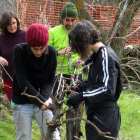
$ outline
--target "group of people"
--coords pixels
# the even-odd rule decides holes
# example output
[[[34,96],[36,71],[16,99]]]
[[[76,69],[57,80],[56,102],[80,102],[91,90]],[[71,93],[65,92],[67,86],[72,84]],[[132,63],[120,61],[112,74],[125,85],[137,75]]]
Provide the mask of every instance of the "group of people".
[[[62,72],[63,76],[70,79],[72,73],[74,73],[74,62],[82,58],[86,58],[85,65],[91,63],[87,81],[82,82],[77,86],[85,86],[81,90],[77,90],[78,93],[68,99],[67,105],[75,107],[83,101],[85,101],[85,104],[87,119],[94,123],[102,132],[110,132],[110,136],[117,138],[119,132],[121,121],[121,116],[117,102],[123,87],[123,79],[118,57],[110,47],[102,42],[100,33],[91,22],[84,20],[77,22],[78,14],[77,10],[74,4],[68,1],[63,8],[61,15],[61,25],[55,27],[49,30],[45,25],[35,23],[30,25],[26,31],[20,29],[20,23],[16,15],[11,11],[6,11],[2,16],[0,22],[0,27],[1,31],[0,38],[0,63],[2,71],[2,77],[5,91],[10,102],[12,108],[13,120],[15,124],[16,136],[17,140],[31,140],[32,118],[37,121],[38,127],[43,125],[43,129],[40,127],[41,134],[45,137],[47,132],[46,117],[50,120],[53,118],[53,113],[48,108],[52,101],[51,96],[52,90],[56,90],[58,83],[57,79],[55,76],[56,72]],[[95,128],[88,124],[86,124],[86,140],[105,140],[106,138],[99,136]],[[33,96],[37,96],[44,103],[43,105],[36,99],[21,95],[25,89],[26,88],[26,93]],[[60,140],[60,132],[56,129],[53,134],[53,140]],[[68,66],[69,54],[72,61],[70,62],[71,68],[69,72]],[[78,78],[81,82],[82,78],[82,74],[81,73]],[[67,80],[67,84],[69,84],[70,80]],[[92,55],[88,57],[90,52]],[[59,62],[63,62],[63,64],[57,63]]]

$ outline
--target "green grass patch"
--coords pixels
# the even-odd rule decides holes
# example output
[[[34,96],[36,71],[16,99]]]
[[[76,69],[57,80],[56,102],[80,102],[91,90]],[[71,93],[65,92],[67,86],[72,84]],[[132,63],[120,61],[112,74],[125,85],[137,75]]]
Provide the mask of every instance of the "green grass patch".
[[[7,115],[4,117],[0,117],[0,140],[16,140],[15,127],[15,126],[13,122],[12,114],[7,110],[4,109],[4,108],[3,106],[4,111],[4,113]],[[32,135],[32,140],[41,140],[41,135],[38,127],[36,122],[33,120]]]
[[[139,97],[138,93],[133,93],[128,90],[124,90],[121,95],[118,102],[119,106],[120,106],[121,116],[122,121],[121,122],[121,126],[118,140],[140,140],[140,95]],[[14,140],[16,139],[15,132],[15,127],[13,123],[12,116],[12,114],[7,110],[5,110],[6,117],[4,118],[0,117],[0,140]],[[41,135],[38,127],[36,122],[34,121],[33,120],[32,135],[32,140],[41,140]],[[86,140],[85,133],[85,122],[83,121],[81,121],[81,130],[85,136],[81,137],[81,140]],[[62,126],[64,130],[64,132],[60,127],[62,138],[62,140],[65,140],[66,138],[66,126],[64,123]],[[65,120],[65,114],[61,119],[61,121]],[[83,117],[86,118],[85,111]],[[66,109],[66,106],[63,108]]]
[[[120,139],[124,140],[128,139],[126,140],[140,140],[140,96],[138,94],[130,92],[131,91],[126,90],[121,94],[121,98],[120,96],[118,103],[120,107],[121,115],[121,127],[119,135]]]

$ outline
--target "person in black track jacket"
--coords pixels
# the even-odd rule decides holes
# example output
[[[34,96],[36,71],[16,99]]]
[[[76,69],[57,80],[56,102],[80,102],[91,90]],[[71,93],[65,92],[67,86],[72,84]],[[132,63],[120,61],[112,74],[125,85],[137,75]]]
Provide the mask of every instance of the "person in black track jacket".
[[[53,115],[52,111],[48,109],[49,104],[52,104],[51,93],[55,80],[55,75],[57,63],[57,56],[56,51],[53,46],[48,45],[49,35],[48,30],[46,26],[41,24],[33,24],[31,25],[30,25],[27,31],[26,38],[26,43],[17,44],[14,48],[14,59],[13,57],[14,68],[15,74],[13,82],[12,95],[12,100],[11,104],[13,116],[14,124],[15,122],[16,134],[17,140],[31,140],[32,119],[35,119],[40,129],[43,138],[45,139],[45,136],[47,132],[46,117],[48,120],[52,120],[53,116]],[[53,140],[60,140],[60,138],[58,130],[56,129],[53,134]],[[43,104],[36,99],[34,98],[30,98],[22,94],[25,90],[25,93],[31,96],[37,97],[45,104]],[[26,92],[25,88],[27,88]]]
[[[76,87],[78,87],[76,91],[80,93],[72,96],[68,99],[67,104],[70,106],[76,106],[83,101],[85,101],[86,111],[87,115],[87,119],[91,121],[93,123],[103,132],[110,132],[111,134],[106,136],[110,136],[116,138],[117,138],[119,131],[121,123],[121,116],[117,102],[123,88],[123,80],[122,71],[120,66],[118,57],[117,56],[111,47],[101,42],[101,37],[100,33],[92,23],[88,21],[84,20],[83,20],[75,24],[69,35],[69,40],[73,51],[74,51],[80,54],[82,58],[86,58],[92,51],[92,54],[89,59],[84,63],[87,64],[91,63],[90,67],[87,81]],[[95,129],[94,127],[89,124],[86,124],[86,139],[89,140],[106,140],[109,139],[98,135],[98,133]]]

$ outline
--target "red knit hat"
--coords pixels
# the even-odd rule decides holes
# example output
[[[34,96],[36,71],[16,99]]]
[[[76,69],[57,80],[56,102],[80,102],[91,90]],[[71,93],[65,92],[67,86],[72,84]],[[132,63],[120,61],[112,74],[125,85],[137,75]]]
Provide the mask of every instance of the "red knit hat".
[[[26,43],[27,41],[28,45],[33,46],[43,46],[43,47],[47,46],[49,38],[49,35],[47,27],[42,24],[31,24],[28,29],[26,35]]]

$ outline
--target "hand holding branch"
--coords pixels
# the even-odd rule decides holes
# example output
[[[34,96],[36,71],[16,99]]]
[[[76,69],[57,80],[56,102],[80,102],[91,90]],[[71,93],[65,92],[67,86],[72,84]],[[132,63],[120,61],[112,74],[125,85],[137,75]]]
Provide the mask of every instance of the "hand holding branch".
[[[69,46],[63,49],[58,51],[57,54],[59,55],[72,54],[74,52],[71,51],[71,47]]]

